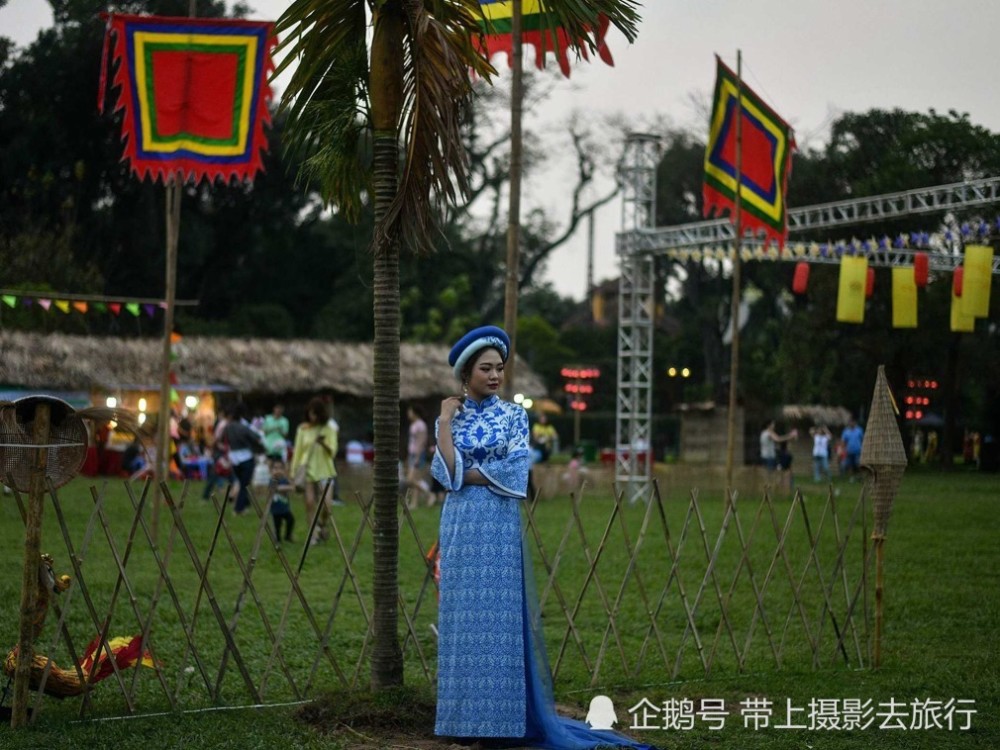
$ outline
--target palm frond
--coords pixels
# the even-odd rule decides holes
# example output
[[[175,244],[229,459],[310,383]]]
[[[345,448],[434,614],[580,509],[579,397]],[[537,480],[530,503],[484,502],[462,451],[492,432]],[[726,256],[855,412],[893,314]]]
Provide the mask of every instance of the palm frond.
[[[571,48],[597,53],[599,45],[597,30],[600,25],[600,17],[604,17],[625,36],[630,43],[634,42],[638,32],[639,12],[640,3],[636,0],[540,0],[541,6],[554,20],[553,28],[562,27],[565,31]]]
[[[288,116],[285,132],[290,161],[301,162],[300,181],[317,188],[325,202],[336,204],[349,220],[357,220],[362,208],[362,197],[368,190],[370,182],[364,139],[368,114],[368,73],[365,4],[363,0],[332,2],[320,0],[296,0],[275,24],[278,32],[289,32],[278,48],[285,53],[276,73],[294,61],[298,63],[282,101]]]
[[[406,152],[405,165],[397,194],[380,228],[384,233],[398,221],[405,241],[416,252],[432,249],[435,224],[435,209],[446,203],[453,203],[468,192],[468,155],[462,139],[462,127],[473,93],[471,73],[488,80],[495,70],[472,42],[480,33],[481,10],[477,0],[403,0],[409,33],[404,68],[404,108],[400,130]]]
[[[342,71],[345,66],[357,76],[358,70],[354,60],[358,45],[365,46],[366,23],[366,0],[294,0],[277,21],[274,29],[279,36],[285,35],[277,47],[276,56],[281,58],[271,78],[277,78],[289,65],[297,64],[282,99],[282,109],[288,112],[289,122],[297,124],[304,110],[330,79],[331,75]],[[363,101],[367,84],[367,70],[355,80],[356,95]]]
[[[335,203],[349,221],[355,221],[360,217],[363,195],[370,192],[371,183],[368,115],[365,102],[359,99],[357,80],[367,74],[366,47],[362,45],[355,45],[353,54],[346,50],[341,65],[327,74],[301,112],[296,127],[287,142],[290,160],[301,162],[300,182],[317,189],[326,203]]]

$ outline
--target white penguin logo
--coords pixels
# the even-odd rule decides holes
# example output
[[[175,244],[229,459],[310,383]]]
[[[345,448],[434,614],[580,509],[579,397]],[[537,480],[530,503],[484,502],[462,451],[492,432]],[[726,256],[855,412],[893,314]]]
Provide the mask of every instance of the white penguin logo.
[[[599,695],[594,697],[591,701],[586,721],[592,729],[599,730],[610,730],[618,720],[612,700],[608,697],[603,695]]]

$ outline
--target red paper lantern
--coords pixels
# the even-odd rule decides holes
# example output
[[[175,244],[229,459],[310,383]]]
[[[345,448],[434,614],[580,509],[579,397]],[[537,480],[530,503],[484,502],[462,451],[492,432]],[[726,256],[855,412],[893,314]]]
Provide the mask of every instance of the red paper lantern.
[[[866,298],[871,298],[874,292],[875,280],[875,273],[873,268],[867,268],[867,274],[865,294]]]
[[[964,270],[961,266],[955,269],[953,277],[953,292],[956,297],[962,297],[963,288]]]
[[[810,270],[808,262],[801,261],[796,264],[794,272],[792,287],[793,292],[800,295],[805,294],[807,289]]]
[[[921,289],[925,288],[928,282],[929,270],[929,262],[927,253],[922,251],[914,253],[914,280],[917,287]]]

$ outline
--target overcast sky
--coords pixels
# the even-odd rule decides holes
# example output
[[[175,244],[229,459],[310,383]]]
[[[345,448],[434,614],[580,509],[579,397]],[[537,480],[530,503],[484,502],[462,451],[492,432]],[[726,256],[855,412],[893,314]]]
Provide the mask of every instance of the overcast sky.
[[[571,80],[558,85],[537,128],[558,129],[570,112],[621,113],[638,124],[664,117],[681,126],[695,123],[691,97],[706,99],[714,83],[716,52],[734,68],[737,48],[742,51],[744,79],[794,127],[800,144],[821,145],[830,121],[842,112],[896,107],[919,112],[957,110],[968,114],[974,123],[1000,131],[1000,98],[995,91],[995,68],[989,63],[1000,26],[1000,3],[995,0],[797,0],[647,0],[637,42],[632,47],[614,30],[608,37],[616,65],[612,69],[600,62],[574,63]],[[576,237],[553,256],[546,274],[560,293],[582,299],[586,284],[586,230],[582,226]],[[45,0],[11,0],[0,12],[0,33],[24,44],[32,41],[39,28],[51,25],[51,13]],[[548,208],[558,220],[567,205],[558,186],[572,178],[572,164],[555,164],[550,173],[526,184],[521,206],[525,213],[536,207]],[[613,242],[620,225],[620,205],[616,200],[597,213],[595,262],[597,281],[618,276]],[[287,4],[284,0],[249,0],[261,19],[274,20]],[[502,86],[510,80],[505,71],[496,82]],[[788,204],[797,205],[792,190]]]

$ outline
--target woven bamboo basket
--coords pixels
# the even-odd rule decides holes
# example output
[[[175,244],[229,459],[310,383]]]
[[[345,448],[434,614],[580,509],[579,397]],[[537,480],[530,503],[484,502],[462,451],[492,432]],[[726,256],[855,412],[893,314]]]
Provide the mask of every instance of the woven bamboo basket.
[[[45,476],[56,487],[62,486],[75,476],[85,460],[89,437],[87,426],[76,411],[66,402],[50,396],[30,396],[0,405],[0,482],[23,492],[28,492],[37,448],[46,448],[48,453]],[[36,445],[33,436],[37,407],[43,403],[49,406],[50,422],[48,438],[44,445]]]
[[[907,464],[906,453],[897,420],[897,411],[884,371],[884,365],[879,367],[861,454],[861,464],[866,473],[866,490],[873,503],[874,511],[874,524],[873,537],[880,538],[885,536],[893,502]]]

